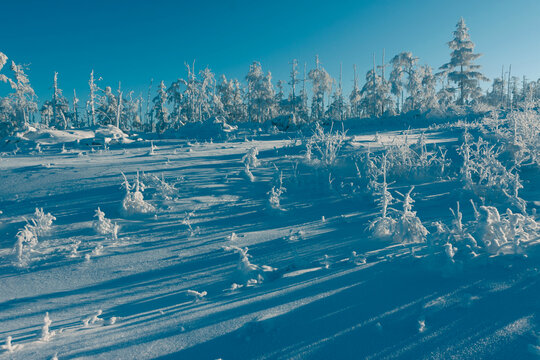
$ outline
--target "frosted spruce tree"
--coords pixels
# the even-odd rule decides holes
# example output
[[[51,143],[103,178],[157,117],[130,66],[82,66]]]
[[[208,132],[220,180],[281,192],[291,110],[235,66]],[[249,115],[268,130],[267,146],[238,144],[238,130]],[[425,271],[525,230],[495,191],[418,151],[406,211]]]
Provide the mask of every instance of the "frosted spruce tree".
[[[467,104],[481,96],[481,89],[479,85],[479,81],[485,81],[489,80],[483,74],[478,71],[481,66],[472,62],[482,55],[473,53],[475,46],[470,37],[465,21],[461,18],[457,24],[454,33],[454,39],[447,44],[452,50],[450,62],[445,64],[440,67],[443,73],[447,73],[449,80],[456,84],[459,94],[457,105],[463,105]]]

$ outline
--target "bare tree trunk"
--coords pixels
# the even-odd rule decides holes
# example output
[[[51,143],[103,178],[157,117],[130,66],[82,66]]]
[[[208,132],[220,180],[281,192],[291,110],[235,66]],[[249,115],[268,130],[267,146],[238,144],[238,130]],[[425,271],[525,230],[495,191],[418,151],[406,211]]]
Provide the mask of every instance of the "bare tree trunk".
[[[120,120],[122,108],[122,97],[121,84],[119,81],[118,94],[118,100],[116,118],[116,127],[119,128],[120,128]]]

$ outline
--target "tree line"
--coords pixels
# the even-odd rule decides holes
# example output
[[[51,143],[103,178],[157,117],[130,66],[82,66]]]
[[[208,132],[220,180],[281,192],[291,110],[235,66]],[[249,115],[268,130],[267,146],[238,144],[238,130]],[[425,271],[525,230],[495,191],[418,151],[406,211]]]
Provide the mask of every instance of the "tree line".
[[[0,135],[4,136],[37,121],[51,127],[62,129],[111,124],[123,129],[162,133],[167,130],[176,130],[188,123],[222,117],[231,122],[252,122],[261,123],[283,117],[297,123],[321,121],[340,121],[352,118],[391,116],[412,111],[423,112],[434,110],[447,111],[450,107],[484,104],[496,107],[512,107],[524,102],[540,99],[540,80],[531,82],[511,76],[511,68],[493,80],[491,88],[484,92],[480,86],[480,81],[488,81],[474,61],[482,55],[476,53],[464,20],[460,19],[453,34],[453,38],[448,44],[451,50],[450,60],[435,72],[429,65],[420,65],[419,60],[410,51],[394,55],[387,64],[383,55],[380,65],[373,56],[373,66],[367,72],[361,88],[355,65],[352,92],[347,96],[343,91],[341,69],[338,80],[331,77],[316,56],[314,68],[307,71],[306,63],[301,70],[297,60],[290,61],[290,75],[287,83],[281,80],[273,84],[271,72],[265,72],[259,62],[252,62],[243,82],[237,79],[229,79],[223,74],[218,81],[209,67],[196,72],[195,65],[186,64],[187,76],[168,84],[160,81],[155,94],[151,83],[146,95],[135,96],[134,92],[123,89],[120,83],[114,89],[110,86],[100,87],[101,80],[92,71],[89,78],[89,97],[82,105],[75,91],[68,99],[58,85],[58,73],[54,73],[52,98],[45,100],[39,108],[37,98],[23,66],[11,61],[11,76],[1,73],[7,63],[8,57],[0,52],[0,81],[7,83],[13,91],[0,99]]]

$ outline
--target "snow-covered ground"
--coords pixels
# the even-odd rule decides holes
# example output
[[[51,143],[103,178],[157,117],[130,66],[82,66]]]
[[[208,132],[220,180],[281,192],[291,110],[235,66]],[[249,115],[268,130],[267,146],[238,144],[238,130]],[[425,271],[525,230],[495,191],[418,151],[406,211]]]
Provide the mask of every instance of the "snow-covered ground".
[[[481,216],[497,206],[502,224],[506,208],[516,209],[519,205],[493,195],[503,188],[465,190],[459,168],[458,149],[464,142],[463,127],[441,126],[433,128],[363,133],[358,126],[345,135],[336,160],[320,138],[289,133],[272,135],[248,132],[225,140],[200,142],[177,139],[147,139],[142,135],[126,135],[113,128],[99,131],[32,131],[4,148],[0,162],[0,316],[1,359],[95,359],[223,359],[448,358],[536,358],[540,353],[540,253],[535,225],[527,223],[530,238],[507,239],[510,245],[490,252],[477,234],[494,231]],[[444,161],[433,156],[428,173],[419,169],[400,172],[399,152],[389,151],[388,191],[395,200],[389,202],[389,216],[401,225],[406,194],[413,184],[414,211],[430,234],[417,237],[397,226],[389,237],[375,236],[370,226],[381,212],[380,186],[369,191],[370,152],[376,169],[384,165],[376,161],[377,151],[387,147],[415,149],[419,162],[426,146],[426,158],[448,150],[448,170],[440,169]],[[529,166],[520,172],[528,220],[537,221],[535,210],[539,207],[538,166]],[[465,246],[465,231],[447,230],[451,237],[463,236],[459,241],[442,240],[435,221],[457,228],[450,207],[467,222],[483,227],[474,234],[479,246]],[[37,244],[23,239],[17,254],[17,235],[26,225],[37,237]],[[50,228],[38,222],[48,213],[55,217]],[[34,215],[36,208],[45,211],[41,217]],[[44,328],[46,312],[51,323]],[[407,234],[400,241],[394,234]]]

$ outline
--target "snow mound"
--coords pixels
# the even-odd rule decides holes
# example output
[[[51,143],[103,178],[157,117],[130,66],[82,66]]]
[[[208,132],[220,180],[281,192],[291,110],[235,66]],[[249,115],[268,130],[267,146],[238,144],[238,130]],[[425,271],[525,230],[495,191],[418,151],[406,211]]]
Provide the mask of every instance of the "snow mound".
[[[59,130],[47,128],[37,128],[29,126],[27,130],[16,135],[21,140],[31,141],[43,145],[53,145],[63,143],[73,142],[94,137],[94,132],[89,130]]]
[[[227,139],[228,134],[238,130],[238,126],[235,126],[228,124],[225,118],[221,116],[217,116],[217,117],[198,122],[188,123],[181,128],[178,134],[183,138],[206,140]]]
[[[95,142],[98,142],[102,144],[114,144],[118,143],[123,144],[131,143],[134,141],[130,139],[129,140],[129,136],[116,126],[111,125],[107,125],[99,128],[95,130],[95,137],[94,135]]]

